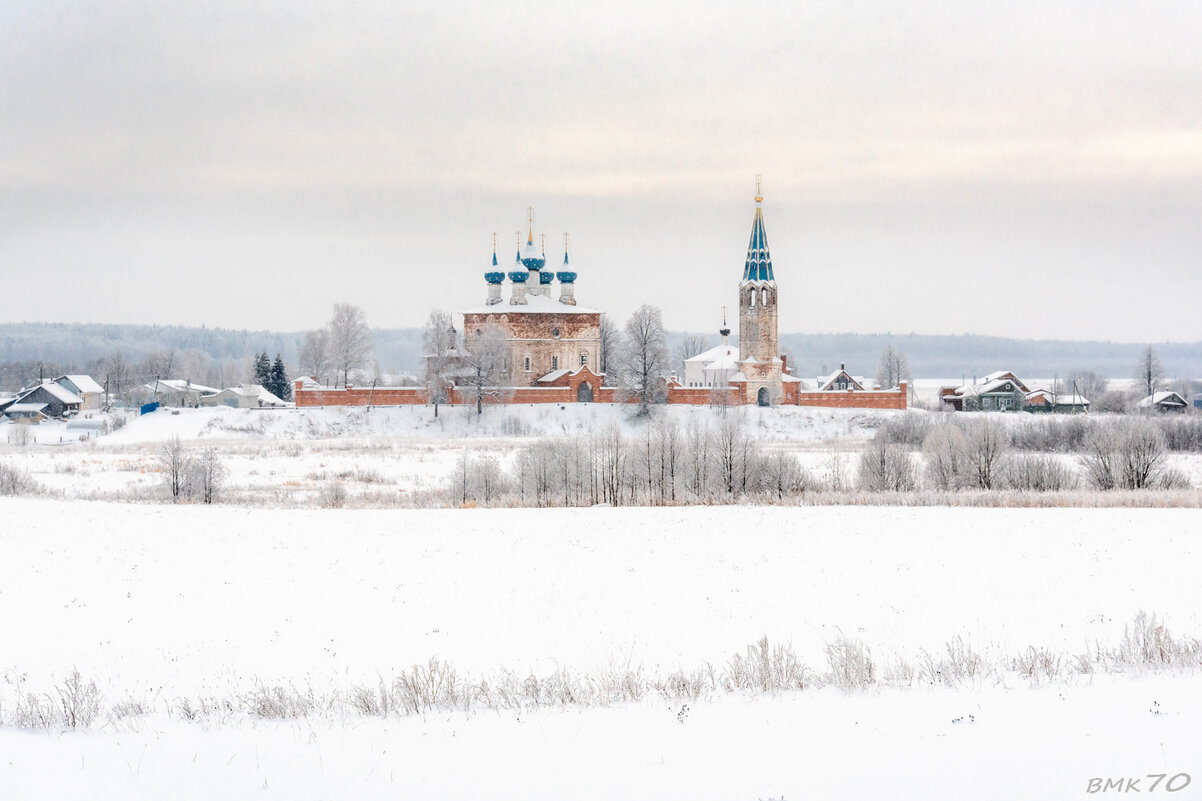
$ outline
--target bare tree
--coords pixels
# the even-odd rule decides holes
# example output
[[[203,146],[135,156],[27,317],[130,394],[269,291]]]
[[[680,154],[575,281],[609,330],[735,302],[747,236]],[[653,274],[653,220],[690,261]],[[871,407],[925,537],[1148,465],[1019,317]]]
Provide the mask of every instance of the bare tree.
[[[866,489],[872,491],[906,491],[914,489],[915,483],[913,466],[909,455],[900,445],[888,442],[886,437],[877,435],[861,455],[859,465],[859,476],[861,485]]]
[[[439,404],[447,401],[447,389],[455,363],[456,347],[456,335],[450,314],[444,311],[435,309],[430,312],[423,338],[425,352],[426,372],[425,378],[430,400],[433,404],[435,417],[438,416]]]
[[[965,453],[970,482],[981,489],[993,489],[1000,479],[1000,471],[1004,464],[1004,459],[1009,447],[1009,438],[1003,426],[995,420],[988,419],[972,420],[964,426],[965,446]]]
[[[206,504],[213,504],[225,482],[227,472],[216,449],[212,447],[203,448],[199,455],[191,464],[191,471],[192,485],[199,500]]]
[[[899,386],[901,381],[911,381],[911,372],[906,356],[890,344],[885,347],[881,354],[876,375],[876,382],[883,389],[891,389]]]
[[[1080,369],[1069,372],[1064,381],[1065,385],[1064,391],[1078,394],[1092,402],[1099,400],[1105,394],[1107,385],[1107,378],[1096,372],[1085,369]]]
[[[331,369],[331,360],[329,331],[323,328],[318,330],[306,332],[302,340],[299,350],[299,359],[301,372],[320,381],[327,377]]]
[[[337,372],[341,372],[343,387],[347,384],[350,370],[364,367],[372,348],[370,332],[366,322],[365,314],[361,308],[349,304],[339,303],[334,306],[333,315],[328,325],[330,350],[333,366]]]
[[[128,388],[131,371],[129,365],[121,351],[117,350],[107,356],[104,362],[106,389],[108,396],[116,396],[120,397],[123,387]]]
[[[690,358],[699,354],[706,350],[707,341],[705,336],[698,334],[685,334],[678,342],[674,350],[674,361],[673,366],[677,371],[677,375],[683,378],[685,371],[685,361]]]
[[[490,324],[480,329],[465,345],[463,360],[462,379],[465,385],[473,389],[476,401],[478,415],[482,413],[484,396],[499,397],[505,390],[504,383],[508,375],[507,371],[508,343],[505,330],[498,325]]]
[[[605,383],[613,383],[613,377],[608,375],[615,362],[614,357],[620,341],[620,333],[610,317],[604,314],[600,318],[599,337],[599,369],[601,373],[606,375],[608,379]]]
[[[167,379],[171,378],[176,366],[176,355],[174,350],[156,350],[147,355],[143,368],[144,374],[149,379]]]
[[[160,449],[158,463],[163,476],[163,480],[173,502],[177,502],[190,496],[190,481],[192,469],[191,458],[178,436],[175,436],[164,442]]]
[[[669,360],[661,310],[649,305],[644,305],[635,310],[625,328],[625,334],[619,356],[619,385],[625,398],[635,400],[638,405],[638,416],[648,416],[652,404],[663,402],[666,398],[666,388],[663,380],[668,368]]]
[[[922,448],[925,458],[925,474],[928,484],[936,490],[951,491],[963,488],[968,482],[967,446],[964,434],[959,426],[946,423],[934,427],[924,440]]]
[[[1149,345],[1141,353],[1135,369],[1135,377],[1145,396],[1153,395],[1157,390],[1163,377],[1164,371],[1158,355],[1153,347]]]

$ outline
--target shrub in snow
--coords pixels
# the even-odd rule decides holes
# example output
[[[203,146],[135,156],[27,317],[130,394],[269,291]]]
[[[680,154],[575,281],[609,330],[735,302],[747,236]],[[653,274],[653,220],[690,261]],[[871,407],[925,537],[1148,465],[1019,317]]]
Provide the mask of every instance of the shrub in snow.
[[[10,495],[9,496],[33,494],[40,494],[42,490],[41,486],[29,476],[28,472],[15,468],[4,462],[0,462],[0,496]]]
[[[770,646],[768,638],[763,636],[755,645],[747,647],[746,656],[735,654],[728,663],[721,679],[721,686],[728,691],[740,690],[762,692],[773,692],[804,689],[816,684],[816,679],[789,646]]]
[[[341,508],[345,505],[347,498],[347,493],[341,482],[335,481],[329,481],[322,485],[318,493],[318,502],[322,508]]]
[[[1093,487],[1104,490],[1117,488],[1138,490],[1165,486],[1167,463],[1167,448],[1164,434],[1153,421],[1145,419],[1123,419],[1095,426],[1086,439],[1080,460],[1088,480]],[[1183,480],[1179,474],[1169,477],[1170,484]]]
[[[824,649],[828,663],[828,672],[825,678],[827,682],[846,692],[865,689],[876,682],[876,669],[870,650],[862,641],[849,639],[841,631],[837,639],[824,645]]]
[[[1009,446],[1009,439],[1006,430],[998,421],[991,419],[974,419],[964,424],[964,444],[970,484],[981,489],[993,489],[999,482],[1001,471]]]
[[[934,489],[942,491],[952,491],[964,488],[968,482],[968,468],[965,437],[960,427],[949,423],[934,426],[923,441],[922,446],[925,462],[925,476],[927,484]]]
[[[8,426],[7,439],[9,444],[20,447],[24,447],[34,440],[30,426],[22,423],[13,423]]]
[[[1009,459],[1003,472],[1002,486],[1009,489],[1042,492],[1068,490],[1075,489],[1078,483],[1078,475],[1055,456],[1045,455],[1032,456],[1028,455],[1016,456]]]
[[[888,491],[902,492],[915,489],[914,469],[909,454],[902,446],[889,442],[878,433],[859,459],[859,482],[864,489],[875,492]]]

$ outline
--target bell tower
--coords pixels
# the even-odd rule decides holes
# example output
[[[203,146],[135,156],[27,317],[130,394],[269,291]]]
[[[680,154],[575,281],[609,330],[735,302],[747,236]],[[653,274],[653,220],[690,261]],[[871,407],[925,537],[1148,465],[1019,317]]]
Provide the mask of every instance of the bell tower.
[[[757,176],[756,204],[752,230],[742,279],[739,284],[739,366],[747,385],[746,402],[768,405],[779,401],[782,391],[782,362],[779,356],[778,337],[778,292],[768,245],[762,211],[761,176]]]

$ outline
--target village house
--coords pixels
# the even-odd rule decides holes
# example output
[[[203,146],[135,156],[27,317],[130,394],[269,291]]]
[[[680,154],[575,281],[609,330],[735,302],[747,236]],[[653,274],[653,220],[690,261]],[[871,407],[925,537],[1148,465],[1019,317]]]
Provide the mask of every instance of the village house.
[[[139,394],[149,396],[150,400],[158,402],[162,405],[169,406],[197,408],[201,405],[201,398],[207,395],[212,395],[222,391],[217,388],[210,387],[193,383],[186,379],[157,379],[141,386]]]
[[[941,387],[939,396],[943,409],[947,411],[1022,411],[1052,413],[1083,413],[1089,410],[1090,400],[1077,392],[1059,393],[1040,387],[1030,387],[1011,371],[998,371],[987,375],[978,383],[966,384],[959,387]]]
[[[54,383],[58,384],[81,399],[81,411],[97,411],[102,409],[104,403],[105,393],[104,388],[89,375],[64,375],[54,379]]]
[[[218,392],[201,397],[200,405],[206,407],[224,406],[238,409],[255,408],[285,408],[292,405],[282,400],[262,386],[257,384],[239,384],[238,386],[225,389]]]
[[[30,405],[42,405],[39,412],[48,418],[61,418],[78,413],[83,405],[82,399],[61,385],[51,381],[46,381],[36,387],[18,393],[14,406],[19,405],[26,407]]]
[[[1142,399],[1136,404],[1136,408],[1142,412],[1173,413],[1183,413],[1189,405],[1182,395],[1173,391],[1159,391]]]
[[[817,380],[818,390],[823,392],[838,391],[858,391],[862,392],[867,390],[867,383],[865,378],[853,376],[846,371],[845,364],[841,364],[840,369],[824,377],[820,376]]]

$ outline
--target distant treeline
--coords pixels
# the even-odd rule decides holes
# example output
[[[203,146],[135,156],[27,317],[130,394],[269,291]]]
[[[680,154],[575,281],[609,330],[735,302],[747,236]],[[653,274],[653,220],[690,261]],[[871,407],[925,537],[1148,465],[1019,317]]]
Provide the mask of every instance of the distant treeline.
[[[844,363],[852,374],[874,377],[881,352],[889,344],[906,355],[914,377],[970,380],[996,370],[1011,370],[1022,376],[1046,378],[1076,370],[1090,370],[1111,378],[1130,378],[1144,344],[1089,341],[1028,340],[972,335],[864,334],[782,334],[780,345],[796,375],[806,380],[832,372]],[[36,377],[39,363],[45,372],[97,372],[97,366],[117,352],[131,365],[141,364],[155,353],[172,352],[182,360],[187,356],[213,365],[250,364],[256,353],[280,354],[293,375],[296,371],[297,355],[303,332],[275,332],[196,327],[119,324],[0,323],[0,389],[12,389]],[[417,375],[422,369],[422,328],[372,329],[374,356],[379,372],[389,375]],[[1184,343],[1153,343],[1169,378],[1202,376],[1202,342]],[[703,335],[707,347],[721,344],[719,335]],[[673,351],[684,332],[670,333],[669,346]]]

